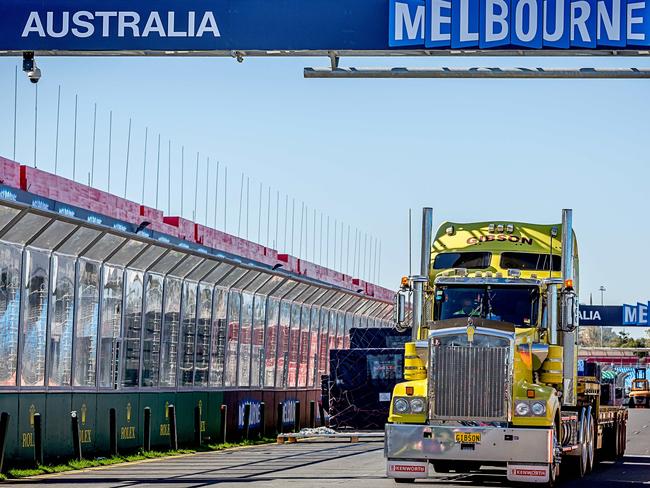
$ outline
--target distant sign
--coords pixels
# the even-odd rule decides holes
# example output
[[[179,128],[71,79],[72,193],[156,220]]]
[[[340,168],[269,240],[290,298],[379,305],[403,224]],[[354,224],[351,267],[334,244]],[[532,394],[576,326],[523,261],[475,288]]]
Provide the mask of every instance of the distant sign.
[[[581,304],[579,308],[580,316],[580,326],[599,326],[618,327],[622,326],[622,306],[608,306],[586,305]]]
[[[638,303],[634,305],[623,304],[622,309],[622,324],[625,326],[649,326],[648,315],[648,307],[650,306],[650,302],[648,303]]]
[[[385,51],[405,49],[581,49],[643,49],[650,45],[650,2],[643,0],[289,0],[112,0],[0,0],[0,51],[128,51],[134,53],[149,51],[175,52],[180,51],[309,51],[320,50],[349,51]]]

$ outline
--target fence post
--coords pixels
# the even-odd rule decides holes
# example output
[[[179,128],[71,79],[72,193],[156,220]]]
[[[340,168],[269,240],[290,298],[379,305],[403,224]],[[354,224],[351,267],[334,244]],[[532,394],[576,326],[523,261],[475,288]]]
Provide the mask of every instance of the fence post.
[[[295,403],[295,411],[294,428],[294,432],[297,432],[296,433],[300,431],[301,417],[301,413],[300,409],[301,405],[299,400],[298,399]]]
[[[114,407],[109,410],[109,448],[111,456],[117,456],[118,452],[117,445],[117,432],[116,411]]]
[[[315,402],[314,400],[310,400],[309,405],[309,427],[311,428],[315,428]]]
[[[78,417],[76,411],[71,411],[71,423],[73,442],[74,454],[76,460],[82,460],[82,455],[80,439],[79,426],[79,422]]]
[[[325,410],[321,401],[318,405],[320,417],[320,425],[323,427],[327,426],[326,425]]]
[[[4,459],[6,447],[8,426],[10,419],[10,414],[6,412],[2,412],[0,416],[0,473],[4,473]]]
[[[276,432],[278,435],[283,433],[283,402],[279,402],[277,406],[276,419]]]
[[[144,438],[143,447],[144,451],[151,451],[151,407],[144,407]]]
[[[225,444],[227,439],[227,405],[223,404],[222,404],[220,408],[220,414],[221,412],[220,421],[220,431],[222,435],[222,443]]]
[[[42,421],[40,413],[35,413],[33,417],[34,427],[34,460],[37,465],[43,465],[43,456],[42,433]]]
[[[194,443],[196,447],[200,446],[202,441],[201,438],[201,410],[197,404],[194,409]]]
[[[178,450],[178,445],[176,423],[175,406],[172,404],[168,406],[168,413],[170,428],[170,448],[173,450]]]

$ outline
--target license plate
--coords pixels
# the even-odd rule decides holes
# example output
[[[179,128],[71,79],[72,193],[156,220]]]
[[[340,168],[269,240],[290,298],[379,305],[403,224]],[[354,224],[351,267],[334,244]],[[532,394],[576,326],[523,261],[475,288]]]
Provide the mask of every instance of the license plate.
[[[457,432],[454,434],[456,443],[473,444],[480,443],[481,439],[481,433],[473,433]]]

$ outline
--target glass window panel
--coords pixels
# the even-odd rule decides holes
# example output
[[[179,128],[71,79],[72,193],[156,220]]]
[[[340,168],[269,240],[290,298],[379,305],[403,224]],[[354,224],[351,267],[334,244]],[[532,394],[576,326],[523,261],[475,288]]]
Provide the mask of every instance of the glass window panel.
[[[158,387],[162,324],[163,298],[163,277],[156,274],[147,274],[145,281],[145,305],[144,312],[143,345],[142,351],[143,357],[143,366],[141,386],[146,387]]]
[[[278,327],[280,303],[278,299],[274,297],[269,297],[267,307],[266,332],[264,358],[264,387],[273,387],[275,384],[276,359],[278,334]]]
[[[287,387],[289,344],[289,336],[291,316],[291,303],[283,300],[280,306],[280,313],[278,333],[277,352],[277,362],[275,386],[283,389]]]
[[[16,380],[18,333],[21,290],[21,276],[22,254],[21,249],[0,242],[0,386],[16,386]]]
[[[196,334],[196,346],[195,363],[194,386],[208,386],[209,349],[210,345],[212,307],[213,290],[212,286],[204,283],[199,286],[199,307]]]
[[[206,260],[186,277],[191,280],[197,281],[201,280],[215,267],[217,263],[211,260]]]
[[[122,387],[134,387],[139,385],[139,377],[142,328],[143,284],[143,273],[138,271],[131,270],[127,270],[125,276],[126,295],[125,304],[124,327],[124,357],[122,377]]]
[[[317,305],[323,305],[329,302],[332,298],[334,296],[338,293],[336,290],[330,290],[322,296],[317,299],[315,303]]]
[[[85,254],[85,258],[101,261],[105,260],[116,248],[126,240],[125,238],[111,234],[105,234],[101,239],[92,246]]]
[[[183,261],[176,267],[171,271],[174,276],[184,277],[198,265],[202,260],[202,258],[195,256],[191,255],[187,255],[187,258]]]
[[[65,241],[58,250],[60,253],[72,255],[76,256],[94,240],[101,233],[97,230],[85,227],[78,227],[74,234],[68,238]]]
[[[273,290],[279,286],[281,282],[285,279],[279,276],[266,275],[267,277],[271,276],[271,278],[263,284],[257,292],[261,295],[269,295]]]
[[[34,214],[27,213],[15,224],[9,229],[2,239],[12,243],[23,245],[34,236],[39,233],[42,228],[49,222],[49,218]]]
[[[73,370],[73,386],[95,386],[96,375],[97,331],[99,307],[99,277],[100,265],[96,262],[80,259],[78,265],[78,278],[76,322],[75,327]]]
[[[329,310],[321,307],[319,317],[320,327],[319,350],[318,377],[328,374],[329,356]]]
[[[228,326],[226,352],[225,381],[224,386],[229,387],[236,386],[237,372],[237,358],[239,333],[241,302],[241,296],[239,292],[232,290],[229,293],[228,308]]]
[[[214,293],[212,323],[212,342],[211,353],[210,376],[210,386],[221,387],[223,384],[227,325],[227,290],[216,287]]]
[[[22,322],[20,343],[21,368],[20,373],[22,386],[44,386],[45,376],[45,361],[46,331],[49,290],[49,253],[27,249],[25,253],[25,260],[23,290],[23,318]]]
[[[343,349],[344,347],[345,320],[345,314],[342,312],[337,312],[337,336],[336,349]]]
[[[135,260],[131,266],[136,269],[146,270],[165,252],[165,248],[160,247],[152,245],[141,255]]]
[[[241,268],[236,268],[226,276],[220,281],[218,283],[220,286],[229,287],[239,280],[248,270]]]
[[[328,321],[329,329],[329,340],[328,351],[335,349],[337,349],[338,317],[338,313],[335,311],[330,309],[329,316],[329,323]],[[328,360],[329,362],[329,355]]]
[[[213,283],[219,282],[224,275],[228,272],[233,269],[233,266],[225,263],[220,263],[208,276],[205,281]]]
[[[99,344],[99,387],[116,389],[118,385],[118,377],[120,361],[122,311],[123,305],[123,288],[124,270],[120,267],[105,265],[103,269],[101,322]]]
[[[186,255],[178,251],[171,250],[154,265],[152,267],[150,271],[163,274],[167,274],[173,267],[177,265],[180,260]]]
[[[314,293],[311,294],[305,301],[306,304],[314,304],[319,301],[319,300],[323,295],[328,293],[329,290],[324,289],[320,288],[314,288]]]
[[[130,262],[146,247],[145,243],[135,240],[129,240],[126,244],[119,249],[109,260],[110,263],[113,264],[125,266]]]
[[[299,284],[295,287],[289,292],[287,294],[285,298],[288,300],[293,300],[297,297],[304,293],[309,287],[309,285],[302,283],[297,283]]]
[[[37,248],[50,250],[57,246],[61,241],[71,233],[76,226],[73,224],[60,220],[55,222],[44,231],[32,242],[31,246]]]
[[[308,386],[319,385],[318,377],[319,331],[319,307],[313,306],[311,309],[311,315],[309,335],[310,340],[309,345],[308,382]]]
[[[70,386],[71,382],[72,348],[72,340],[74,309],[74,302],[75,258],[54,254],[52,258],[52,291],[50,299],[53,303],[48,348],[48,386]]]
[[[164,294],[163,338],[162,342],[161,357],[160,386],[176,387],[176,369],[178,358],[178,342],[180,322],[181,287],[181,280],[173,277],[165,277]]]
[[[0,230],[14,218],[19,212],[19,210],[11,207],[0,205]]]
[[[286,280],[274,293],[273,291],[273,296],[275,296],[281,298],[285,297],[286,294],[298,284],[298,283],[292,280]]]
[[[179,363],[180,375],[179,379],[182,386],[192,386],[194,374],[194,357],[195,345],[196,323],[197,297],[197,282],[185,281],[183,285],[182,312],[182,326],[180,336],[180,358]]]
[[[299,349],[300,341],[300,314],[301,308],[299,303],[292,303],[291,308],[291,317],[289,337],[288,362],[288,368],[287,385],[289,388],[296,387],[298,374]]]
[[[244,289],[251,292],[255,292],[259,286],[269,277],[265,273],[261,273],[256,271],[249,271],[245,277],[241,279],[239,283],[236,284],[237,287]]]
[[[239,340],[239,365],[238,386],[248,387],[250,383],[251,342],[253,305],[253,295],[245,291],[242,295],[241,322]]]
[[[306,387],[307,383],[307,377],[309,365],[310,325],[310,307],[303,305],[301,311],[300,328],[299,337],[300,335],[299,356],[298,381],[297,387]]]
[[[353,322],[353,315],[349,313],[345,313],[345,326],[343,342],[343,347],[344,349],[348,349],[350,345],[350,329],[352,328]]]
[[[264,371],[262,367],[264,363],[264,327],[266,311],[266,297],[261,295],[255,295],[253,309],[253,325],[252,338],[251,361],[251,387],[259,387],[263,385],[263,375]]]

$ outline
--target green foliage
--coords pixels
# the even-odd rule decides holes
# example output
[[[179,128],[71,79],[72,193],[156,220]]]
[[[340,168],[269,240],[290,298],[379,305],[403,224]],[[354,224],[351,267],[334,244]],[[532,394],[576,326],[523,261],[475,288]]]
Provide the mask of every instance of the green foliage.
[[[15,468],[9,469],[6,475],[0,474],[0,480],[25,478],[28,477],[97,467],[137,461],[189,454],[193,454],[197,452],[207,452],[216,451],[238,447],[257,445],[274,442],[276,438],[265,438],[254,440],[244,441],[235,443],[209,444],[197,449],[184,449],[165,451],[142,451],[132,454],[115,456],[107,458],[100,457],[93,459],[71,460],[64,464],[39,466],[32,468]]]

